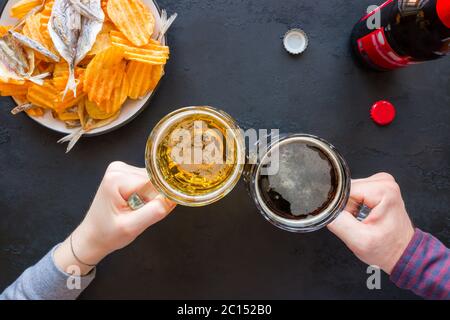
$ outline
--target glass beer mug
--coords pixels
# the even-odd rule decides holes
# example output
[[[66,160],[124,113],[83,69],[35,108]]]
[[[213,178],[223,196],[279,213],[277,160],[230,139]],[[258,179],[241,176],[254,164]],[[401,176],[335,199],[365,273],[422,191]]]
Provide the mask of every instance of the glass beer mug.
[[[350,171],[344,159],[335,147],[323,139],[312,135],[302,134],[292,134],[275,137],[270,137],[271,141],[263,151],[259,150],[259,157],[251,164],[247,164],[244,177],[250,194],[263,217],[276,226],[284,230],[295,232],[309,232],[317,230],[325,226],[335,219],[344,209],[352,213],[360,220],[366,218],[370,211],[368,207],[351,198],[350,193],[351,180]],[[256,145],[261,145],[261,139]]]
[[[219,200],[231,191],[240,179],[245,163],[245,147],[242,132],[233,118],[223,111],[207,106],[181,108],[165,116],[153,129],[147,141],[145,156],[145,161],[151,184],[140,190],[130,198],[128,202],[131,208],[139,207],[145,202],[145,198],[150,199],[160,194],[181,205],[194,207],[207,205]]]

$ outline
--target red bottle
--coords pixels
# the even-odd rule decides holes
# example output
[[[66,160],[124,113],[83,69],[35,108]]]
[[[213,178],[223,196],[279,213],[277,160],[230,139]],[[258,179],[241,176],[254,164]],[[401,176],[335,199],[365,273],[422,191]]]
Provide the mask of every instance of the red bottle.
[[[389,0],[379,6],[374,8],[355,25],[351,37],[351,43],[356,57],[365,65],[373,69],[385,71],[399,68],[422,62],[441,58],[450,52],[450,0]]]

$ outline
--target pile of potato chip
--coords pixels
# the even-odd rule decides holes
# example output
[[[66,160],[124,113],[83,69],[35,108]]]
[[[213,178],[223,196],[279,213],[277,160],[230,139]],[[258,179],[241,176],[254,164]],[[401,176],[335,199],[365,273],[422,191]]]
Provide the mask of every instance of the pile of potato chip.
[[[158,35],[154,35],[155,19],[150,10],[141,0],[102,0],[101,5],[106,17],[102,30],[98,35],[95,43],[88,55],[78,65],[75,70],[77,82],[77,94],[75,98],[72,92],[68,92],[63,100],[63,94],[68,78],[68,67],[66,62],[55,63],[35,51],[35,74],[50,72],[51,76],[46,78],[42,86],[26,80],[0,79],[0,95],[11,96],[20,103],[30,103],[34,106],[26,111],[29,116],[41,116],[47,111],[52,112],[53,117],[62,121],[70,128],[81,127],[85,132],[108,124],[117,119],[122,106],[127,98],[139,99],[145,96],[155,88],[164,73],[164,66],[169,57],[169,48],[154,39]],[[43,45],[57,55],[47,28],[54,0],[47,0],[42,10],[27,17],[20,32]],[[20,19],[26,16],[29,11],[41,4],[43,0],[22,0],[13,6],[10,13],[12,17]],[[0,26],[0,36],[6,33],[10,26]]]

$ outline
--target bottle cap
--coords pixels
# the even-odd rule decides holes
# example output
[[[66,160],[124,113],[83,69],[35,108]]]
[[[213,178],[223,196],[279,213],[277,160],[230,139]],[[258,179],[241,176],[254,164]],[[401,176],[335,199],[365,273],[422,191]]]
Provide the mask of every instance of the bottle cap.
[[[308,38],[306,34],[303,30],[296,28],[297,29],[292,29],[290,30],[284,35],[283,42],[285,49],[291,54],[297,55],[305,51],[308,46],[308,42],[309,42]]]
[[[384,126],[390,124],[394,119],[396,115],[396,111],[395,108],[392,103],[391,103],[387,101],[379,101],[375,103],[374,103],[371,108],[370,110],[370,114],[373,121],[379,125]]]

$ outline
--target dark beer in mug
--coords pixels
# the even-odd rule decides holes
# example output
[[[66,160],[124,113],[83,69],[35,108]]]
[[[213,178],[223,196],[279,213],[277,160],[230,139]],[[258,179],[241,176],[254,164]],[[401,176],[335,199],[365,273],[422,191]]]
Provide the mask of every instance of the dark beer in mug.
[[[271,144],[258,162],[247,169],[246,177],[250,193],[263,216],[276,226],[285,230],[297,232],[307,232],[317,230],[332,221],[345,207],[349,199],[350,185],[350,175],[349,170],[343,158],[333,146],[324,140],[310,135],[295,134],[283,137]],[[268,170],[268,166],[277,168],[277,170]]]

